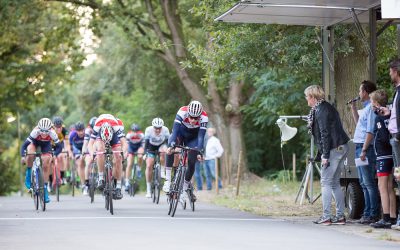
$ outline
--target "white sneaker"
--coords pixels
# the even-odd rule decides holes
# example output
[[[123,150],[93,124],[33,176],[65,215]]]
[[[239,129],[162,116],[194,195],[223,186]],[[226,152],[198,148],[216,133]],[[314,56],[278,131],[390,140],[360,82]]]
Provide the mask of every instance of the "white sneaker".
[[[84,196],[88,196],[89,195],[88,192],[88,186],[84,185],[83,190],[82,192]]]
[[[165,179],[166,177],[165,167],[161,167],[161,178]]]
[[[170,189],[171,182],[167,180],[164,182],[163,189],[163,191],[167,193],[171,190]]]
[[[147,198],[151,198],[151,193],[149,192],[147,192],[145,196]]]

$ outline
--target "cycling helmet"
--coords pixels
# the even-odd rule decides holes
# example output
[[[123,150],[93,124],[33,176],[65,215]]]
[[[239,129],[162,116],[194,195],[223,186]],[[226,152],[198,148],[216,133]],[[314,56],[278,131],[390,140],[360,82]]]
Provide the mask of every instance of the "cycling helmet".
[[[41,130],[50,130],[53,125],[51,120],[48,118],[43,118],[39,120],[38,124],[38,128]]]
[[[96,119],[97,121],[97,116],[96,118],[95,116],[91,118],[89,122],[90,128],[91,126],[92,130],[95,124]]]
[[[131,126],[131,130],[136,132],[140,130],[140,126],[137,124],[133,123]]]
[[[85,129],[85,127],[83,123],[79,121],[79,123],[78,121],[75,125],[75,130],[80,131]]]
[[[154,118],[152,121],[152,126],[156,128],[161,128],[164,124],[163,120],[160,118]]]
[[[198,101],[191,101],[188,106],[188,112],[191,117],[199,117],[202,113],[203,109],[202,104]]]
[[[63,125],[63,121],[62,117],[58,116],[56,116],[53,118],[53,122],[54,126],[59,127],[61,127]]]
[[[107,143],[111,142],[113,135],[113,129],[109,123],[107,122],[106,122],[102,124],[100,130],[100,136],[103,142],[106,143]]]

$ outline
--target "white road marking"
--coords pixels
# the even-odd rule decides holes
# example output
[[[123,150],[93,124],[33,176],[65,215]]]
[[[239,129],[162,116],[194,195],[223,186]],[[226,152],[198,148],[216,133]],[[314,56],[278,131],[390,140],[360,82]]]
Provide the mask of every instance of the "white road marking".
[[[141,219],[164,220],[200,220],[223,221],[285,221],[281,219],[264,218],[266,219],[260,218],[217,218],[209,217],[195,218],[197,217],[189,218],[181,218],[177,217],[173,218],[169,217],[133,217],[135,216],[129,217],[106,216],[102,217],[20,217],[10,218],[4,217],[6,218],[0,218],[0,221],[25,220],[85,220],[108,219]]]

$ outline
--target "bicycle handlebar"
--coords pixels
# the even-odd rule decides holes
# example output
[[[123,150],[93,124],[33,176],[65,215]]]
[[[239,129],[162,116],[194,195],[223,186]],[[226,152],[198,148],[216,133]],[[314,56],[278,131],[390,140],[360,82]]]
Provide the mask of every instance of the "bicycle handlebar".
[[[201,150],[195,148],[187,147],[189,146],[174,145],[173,148],[178,148],[182,149],[186,151],[195,151],[201,154],[203,154]]]

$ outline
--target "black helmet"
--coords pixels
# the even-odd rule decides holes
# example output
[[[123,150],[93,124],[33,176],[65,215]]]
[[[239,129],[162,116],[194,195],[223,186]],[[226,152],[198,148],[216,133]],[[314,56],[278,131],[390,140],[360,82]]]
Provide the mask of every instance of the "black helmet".
[[[81,122],[80,121],[76,123],[75,126],[75,130],[80,131],[85,129],[85,125]]]
[[[92,130],[95,124],[96,119],[97,121],[97,116],[96,118],[95,116],[91,118],[89,122],[89,125],[91,126]]]
[[[133,123],[131,126],[131,130],[136,132],[140,130],[140,126],[137,124]]]
[[[53,118],[53,122],[54,126],[59,127],[63,125],[63,121],[62,117],[58,116],[56,116]]]

